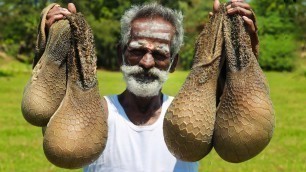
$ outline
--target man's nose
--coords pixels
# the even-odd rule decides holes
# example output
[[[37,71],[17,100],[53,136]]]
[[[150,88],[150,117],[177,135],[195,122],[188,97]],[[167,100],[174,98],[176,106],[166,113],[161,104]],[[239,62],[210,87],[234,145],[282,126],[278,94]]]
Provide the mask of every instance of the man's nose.
[[[144,68],[149,69],[153,67],[154,67],[155,63],[154,58],[151,53],[149,53],[149,52],[145,54],[140,61],[139,64],[141,66]]]

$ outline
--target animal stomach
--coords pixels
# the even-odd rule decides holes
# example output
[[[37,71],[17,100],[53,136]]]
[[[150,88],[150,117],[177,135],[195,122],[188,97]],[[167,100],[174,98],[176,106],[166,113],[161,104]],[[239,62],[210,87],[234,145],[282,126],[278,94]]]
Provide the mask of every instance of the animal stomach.
[[[194,69],[187,78],[185,83],[167,111],[164,121],[164,135],[166,143],[170,152],[179,159],[187,161],[198,161],[208,154],[212,148],[212,138],[214,127],[216,108],[216,89],[217,77],[213,77],[206,82],[202,83],[202,79],[198,77],[205,73],[203,69],[205,67],[198,67],[198,69]],[[214,62],[217,66],[220,58]]]
[[[70,168],[68,169],[79,168],[89,164],[98,158],[104,149],[107,138],[107,130],[106,117],[99,94],[98,85],[97,85],[90,89],[85,91],[75,84],[69,83],[66,95],[59,108],[49,122],[44,135],[43,147],[45,154],[49,161],[58,166],[64,168]]]
[[[70,28],[67,21],[59,21],[53,25],[50,29],[46,49],[42,56],[34,67],[31,78],[30,79],[25,87],[22,100],[21,107],[22,113],[24,117],[27,121],[33,125],[38,126],[46,126],[49,120],[59,106],[65,94],[66,90],[66,59],[68,50],[70,47],[69,36],[70,38]]]
[[[93,34],[91,29],[85,20],[82,14],[78,13],[67,16],[71,29],[72,36],[71,41],[71,46],[69,50],[67,63],[68,68],[67,81],[67,87],[65,96],[59,107],[50,120],[45,130],[44,137],[43,146],[45,154],[48,160],[59,167],[72,169],[82,167],[91,163],[96,160],[105,148],[107,137],[107,116],[104,109],[99,91],[98,83],[96,75],[96,57],[93,38]]]
[[[262,72],[254,57],[253,64],[245,70],[228,74],[224,91],[217,112],[214,136],[214,147],[218,154],[225,160],[231,162],[242,162],[252,158],[261,152],[268,144],[272,137],[275,121],[273,107],[269,95],[269,90]]]

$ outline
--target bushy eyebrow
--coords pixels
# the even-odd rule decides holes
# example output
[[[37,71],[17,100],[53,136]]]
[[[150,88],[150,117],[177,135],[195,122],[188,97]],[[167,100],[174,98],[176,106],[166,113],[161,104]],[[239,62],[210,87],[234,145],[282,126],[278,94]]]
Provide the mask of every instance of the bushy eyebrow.
[[[135,48],[142,48],[140,47],[144,46],[145,43],[144,42],[136,41],[131,41],[128,45],[128,47]]]
[[[146,40],[145,39],[143,40],[139,39],[141,40],[131,40],[128,45],[127,47],[129,51],[139,50],[142,51],[148,51],[148,49],[145,45],[150,43]],[[169,56],[170,52],[170,45],[169,45],[166,43],[160,42],[156,45],[155,43],[154,47],[156,47],[152,50],[152,53],[163,54],[161,55]]]
[[[156,50],[162,51],[164,53],[166,53],[164,54],[170,53],[170,49],[169,46],[164,46],[164,44],[160,44],[162,45],[157,46]]]

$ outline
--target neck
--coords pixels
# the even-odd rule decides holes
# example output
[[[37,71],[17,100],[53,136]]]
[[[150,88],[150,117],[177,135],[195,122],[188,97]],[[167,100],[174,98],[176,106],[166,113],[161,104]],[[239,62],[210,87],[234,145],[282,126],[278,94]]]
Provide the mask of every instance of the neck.
[[[160,116],[163,99],[162,101],[163,96],[161,92],[157,95],[152,97],[139,97],[127,90],[126,90],[121,94],[119,96],[119,101],[125,111],[125,112],[130,120],[132,122],[136,125],[150,125],[157,121],[158,117]]]

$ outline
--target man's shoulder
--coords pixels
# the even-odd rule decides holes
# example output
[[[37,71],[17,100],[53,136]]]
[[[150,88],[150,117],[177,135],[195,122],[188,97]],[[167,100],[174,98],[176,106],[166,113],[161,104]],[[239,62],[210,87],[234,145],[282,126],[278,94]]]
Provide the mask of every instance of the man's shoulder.
[[[105,95],[102,97],[102,101],[103,101],[105,105],[109,105],[111,103],[112,104],[116,104],[116,102],[118,95],[116,94],[108,94],[110,95]]]

